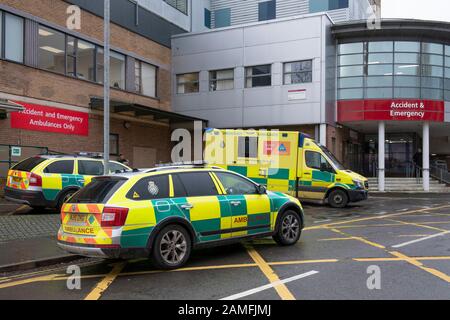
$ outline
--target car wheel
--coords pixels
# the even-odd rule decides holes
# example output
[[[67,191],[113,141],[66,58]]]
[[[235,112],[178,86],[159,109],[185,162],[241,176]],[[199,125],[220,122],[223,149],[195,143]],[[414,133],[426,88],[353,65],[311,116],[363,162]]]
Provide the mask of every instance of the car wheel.
[[[331,192],[328,197],[328,201],[330,205],[334,208],[343,208],[347,206],[349,199],[347,194],[344,190],[336,189]]]
[[[286,246],[293,245],[299,241],[301,234],[301,228],[302,222],[300,217],[297,212],[291,210],[287,210],[289,211],[284,212],[281,217],[279,221],[279,225],[276,233],[273,238],[279,245]]]
[[[178,225],[169,225],[161,230],[156,237],[154,243],[152,251],[152,263],[158,268],[167,270],[180,268],[186,263],[190,256],[192,248],[191,238],[186,229]]]
[[[77,191],[78,190],[71,190],[64,192],[60,197],[57,206],[58,211],[61,211],[63,204],[67,202]]]

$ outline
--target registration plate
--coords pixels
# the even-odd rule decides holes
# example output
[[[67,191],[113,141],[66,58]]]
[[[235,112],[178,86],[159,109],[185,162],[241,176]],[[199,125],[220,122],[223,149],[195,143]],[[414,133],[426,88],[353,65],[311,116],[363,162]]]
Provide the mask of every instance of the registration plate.
[[[18,177],[14,177],[11,179],[15,182],[21,182],[22,180],[22,178]]]
[[[84,214],[71,214],[69,219],[69,223],[79,224],[82,223],[87,223],[87,219],[88,215]]]

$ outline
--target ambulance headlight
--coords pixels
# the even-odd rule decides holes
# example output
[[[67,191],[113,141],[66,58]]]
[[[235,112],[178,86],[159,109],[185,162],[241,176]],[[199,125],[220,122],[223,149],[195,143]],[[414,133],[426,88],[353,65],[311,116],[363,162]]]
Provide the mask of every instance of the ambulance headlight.
[[[354,185],[359,189],[364,189],[364,183],[362,181],[354,180],[353,181]]]

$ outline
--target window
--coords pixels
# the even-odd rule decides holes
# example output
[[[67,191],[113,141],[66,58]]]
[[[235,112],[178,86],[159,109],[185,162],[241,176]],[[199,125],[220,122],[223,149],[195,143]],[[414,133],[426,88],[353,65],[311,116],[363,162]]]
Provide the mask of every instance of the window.
[[[101,83],[101,85],[104,81],[104,50],[101,48],[97,48],[96,57],[96,70],[97,80],[96,78],[97,83]]]
[[[185,188],[188,197],[209,196],[213,196],[218,195],[218,192],[213,181],[212,181],[211,177],[208,172],[191,172],[187,173],[183,173],[177,174]]]
[[[53,174],[73,174],[74,168],[74,161],[72,160],[60,160],[62,161],[57,161],[52,163],[49,165],[44,169],[44,173]]]
[[[339,57],[339,63],[341,66],[350,65],[362,65],[364,62],[364,58],[363,54],[353,54],[349,55],[343,55]]]
[[[355,99],[362,99],[364,96],[364,90],[361,88],[357,88],[359,89],[343,89],[339,90],[339,98],[340,100]]]
[[[239,176],[230,173],[214,172],[219,179],[225,189],[225,190],[228,195],[241,195],[258,194],[257,190],[256,185],[245,179]]]
[[[348,54],[363,53],[364,49],[364,47],[363,43],[349,43],[347,44],[340,44],[339,47],[339,52],[341,55],[344,54]]]
[[[199,92],[199,73],[187,73],[189,74],[185,74],[177,75],[177,92],[178,94]]]
[[[172,175],[172,179],[174,190],[174,196],[175,198],[186,197],[187,195],[187,193],[184,186],[181,181],[178,175]]]
[[[110,79],[111,87],[124,90],[125,88],[125,56],[121,54],[111,51],[110,60],[111,69],[110,70]]]
[[[127,168],[121,164],[114,162],[109,162],[109,167],[110,173],[114,173],[118,171],[121,171],[129,169]]]
[[[391,41],[382,41],[378,42],[369,42],[369,44],[368,48],[369,52],[393,52],[393,42]]]
[[[392,64],[382,64],[378,65],[369,65],[368,68],[368,74],[369,76],[376,75],[392,75],[393,71],[393,67]]]
[[[215,23],[215,28],[227,27],[231,25],[231,9],[229,8],[225,8],[227,9],[222,9],[214,11]]]
[[[37,157],[31,157],[33,158],[29,158],[17,164],[12,168],[13,170],[29,172],[46,160],[45,158]]]
[[[310,13],[327,11],[330,10],[335,10],[349,7],[349,1],[347,0],[309,0],[310,12]]]
[[[258,4],[259,10],[259,21],[271,20],[276,18],[276,2],[277,1],[273,0],[271,1],[261,2]]]
[[[50,71],[55,72],[62,74],[65,74],[65,36],[63,33],[41,26],[39,28],[39,40],[38,38],[39,46],[39,68]]]
[[[284,84],[291,84],[308,83],[312,82],[312,60],[301,61],[288,63],[284,63]]]
[[[256,137],[238,137],[238,157],[243,158],[257,158],[258,156],[258,138]]]
[[[368,64],[378,64],[389,63],[393,63],[393,54],[391,53],[372,53],[368,55]]]
[[[188,0],[164,0],[164,2],[165,2],[174,8],[178,10],[186,15],[188,14]]]
[[[211,28],[211,11],[205,8],[204,11],[204,23],[205,27],[209,28],[210,30]]]
[[[415,52],[419,53],[420,51],[420,43],[418,42],[408,42],[398,41],[400,42],[395,42],[395,51],[398,52]]]
[[[136,60],[135,65],[135,91],[141,94],[152,97],[156,97],[156,81],[157,69],[156,67],[138,60]]]
[[[104,168],[103,163],[102,161],[88,160],[79,160],[78,163],[78,174],[81,175],[96,176],[103,175],[104,173]]]
[[[234,89],[234,69],[228,69],[224,70],[210,71],[210,91],[216,91],[229,90]]]
[[[92,44],[69,36],[67,39],[67,55],[66,62],[67,66],[66,72],[68,76],[76,77],[77,78],[91,81],[95,81],[95,69],[94,65],[95,61],[95,53],[96,47]]]
[[[133,200],[145,200],[164,199],[170,197],[169,190],[169,180],[168,175],[158,175],[144,178],[140,180],[131,188],[126,197]]]
[[[271,86],[271,65],[260,65],[262,66],[258,66],[248,67],[246,69],[246,88],[260,87],[267,86]]]
[[[118,156],[119,154],[119,135],[117,134],[110,134],[110,155],[113,155]]]
[[[339,73],[340,77],[362,76],[364,75],[363,68],[363,66],[347,66],[345,67],[340,67],[339,69]]]
[[[305,162],[308,167],[312,169],[315,169],[323,171],[332,171],[333,169],[325,157],[319,153],[317,152],[310,151],[306,151],[305,156]]]
[[[352,77],[350,78],[340,78],[338,84],[339,88],[358,88],[363,87],[364,83],[364,78],[362,77]]]
[[[23,63],[24,59],[24,21],[22,18],[6,13],[4,15],[4,54],[5,59],[21,63]]]

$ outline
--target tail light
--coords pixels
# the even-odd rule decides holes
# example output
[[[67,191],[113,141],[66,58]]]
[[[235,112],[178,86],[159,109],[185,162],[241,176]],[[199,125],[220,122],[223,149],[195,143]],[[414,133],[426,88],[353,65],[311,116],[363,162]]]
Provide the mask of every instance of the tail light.
[[[119,227],[124,225],[127,218],[128,213],[129,209],[128,208],[106,207],[103,210],[102,215],[101,226],[104,227]]]
[[[29,185],[35,187],[42,187],[42,177],[33,173],[31,173],[29,181]]]

